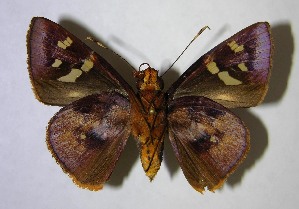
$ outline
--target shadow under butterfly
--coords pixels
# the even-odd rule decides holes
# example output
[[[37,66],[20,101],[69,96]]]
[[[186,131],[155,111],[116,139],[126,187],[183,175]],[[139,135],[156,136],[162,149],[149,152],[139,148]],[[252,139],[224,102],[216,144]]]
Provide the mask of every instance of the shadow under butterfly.
[[[265,22],[256,23],[242,30],[201,57],[183,73],[164,94],[162,78],[158,76],[158,72],[147,64],[147,68],[142,71],[132,71],[136,80],[137,92],[119,75],[109,63],[69,32],[57,24],[44,18],[39,17],[32,19],[27,38],[29,72],[34,91],[38,100],[46,104],[65,106],[50,120],[47,132],[47,141],[48,147],[57,162],[78,186],[92,190],[99,190],[109,178],[130,135],[136,139],[139,148],[141,162],[146,175],[152,180],[160,168],[164,144],[164,134],[168,133],[173,150],[186,178],[192,187],[202,193],[206,188],[211,191],[218,189],[245,158],[250,148],[249,132],[244,123],[228,108],[257,106],[264,98],[267,92],[271,65],[272,47],[269,24]]]

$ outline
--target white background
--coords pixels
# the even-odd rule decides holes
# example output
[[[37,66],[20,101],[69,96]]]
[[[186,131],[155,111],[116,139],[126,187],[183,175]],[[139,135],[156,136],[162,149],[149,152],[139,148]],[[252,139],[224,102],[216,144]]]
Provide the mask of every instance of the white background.
[[[209,0],[158,1],[124,0],[112,0],[108,1],[98,0],[60,0],[1,0],[0,5],[0,67],[0,192],[0,209],[17,208],[39,209],[76,208],[139,208],[146,209],[173,208],[267,208],[271,209],[294,208],[299,198],[299,143],[298,139],[299,105],[298,41],[299,31],[299,2],[294,0],[273,1],[269,0],[252,0],[248,1],[230,0],[221,1]],[[110,180],[99,193],[77,188],[52,158],[46,147],[45,132],[48,121],[59,108],[43,105],[36,100],[31,90],[26,61],[26,34],[32,16],[43,16],[59,23],[81,39],[91,35],[99,40],[125,58],[136,68],[143,62],[148,62],[153,67],[162,71],[167,68],[202,26],[209,25],[212,30],[205,31],[188,50],[175,66],[172,72],[164,76],[167,86],[194,62],[198,58],[214,46],[248,25],[260,21],[267,21],[271,24],[275,47],[274,64],[269,92],[263,104],[254,108],[236,111],[238,115],[245,121],[251,132],[251,150],[245,162],[229,179],[222,188],[214,193],[207,192],[202,195],[194,190],[186,181],[176,161],[172,149],[167,139],[163,163],[160,170],[154,181],[150,183],[144,174],[138,158],[137,149],[133,140],[129,139],[125,150],[118,163]],[[132,83],[130,76],[130,68],[118,62],[115,56],[108,60]]]

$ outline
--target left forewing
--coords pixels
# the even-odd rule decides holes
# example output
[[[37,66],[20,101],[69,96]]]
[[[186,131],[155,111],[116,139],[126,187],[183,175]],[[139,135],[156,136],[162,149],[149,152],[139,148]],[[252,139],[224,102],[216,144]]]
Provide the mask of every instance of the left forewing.
[[[131,88],[113,68],[107,61],[93,51],[80,40],[61,26],[45,18],[39,17],[34,17],[31,22],[27,37],[28,63],[28,68],[32,85],[35,93],[38,100],[46,104],[63,106],[86,96],[97,93],[108,91],[116,91],[126,96],[128,92]]]

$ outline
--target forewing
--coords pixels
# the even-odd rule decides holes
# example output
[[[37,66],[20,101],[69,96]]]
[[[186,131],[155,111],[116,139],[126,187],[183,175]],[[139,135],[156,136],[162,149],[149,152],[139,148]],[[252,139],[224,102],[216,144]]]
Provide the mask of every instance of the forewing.
[[[169,98],[174,99],[185,96],[204,96],[213,100],[229,108],[240,107],[247,107],[254,106],[262,102],[267,91],[271,65],[272,47],[269,24],[265,22],[261,22],[252,25],[244,29],[217,46],[197,60],[172,86],[168,91]]]
[[[207,186],[211,192],[222,186],[229,174],[231,174],[245,157],[250,145],[249,140],[249,132],[241,120],[226,108],[219,104],[203,97],[191,97],[182,97],[175,100],[170,104],[168,117],[169,129],[169,137],[177,158],[185,176],[188,181],[198,192],[203,192]]]
[[[59,111],[50,121],[47,132],[47,141],[48,147],[57,162],[63,169],[73,180],[79,186],[93,190],[101,189],[103,185],[109,178],[122,151],[131,131],[130,118],[130,105],[128,99],[117,93],[101,93],[103,94],[92,95],[85,97],[66,106]]]
[[[28,65],[31,80],[37,99],[44,103],[54,105],[65,105],[85,96],[106,91],[117,91],[124,95],[132,89],[129,86],[113,68],[100,56],[93,51],[81,41],[69,32],[59,25],[47,19],[39,17],[34,17],[31,22],[30,28],[27,35]]]

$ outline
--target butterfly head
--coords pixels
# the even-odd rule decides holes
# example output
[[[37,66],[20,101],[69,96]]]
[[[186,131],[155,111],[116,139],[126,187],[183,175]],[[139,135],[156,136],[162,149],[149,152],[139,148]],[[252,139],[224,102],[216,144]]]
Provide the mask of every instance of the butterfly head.
[[[134,71],[133,74],[136,80],[136,85],[138,90],[144,91],[148,90],[155,91],[160,91],[163,89],[164,85],[162,78],[158,76],[158,71],[153,68],[152,68],[146,63],[149,66],[144,70]]]

